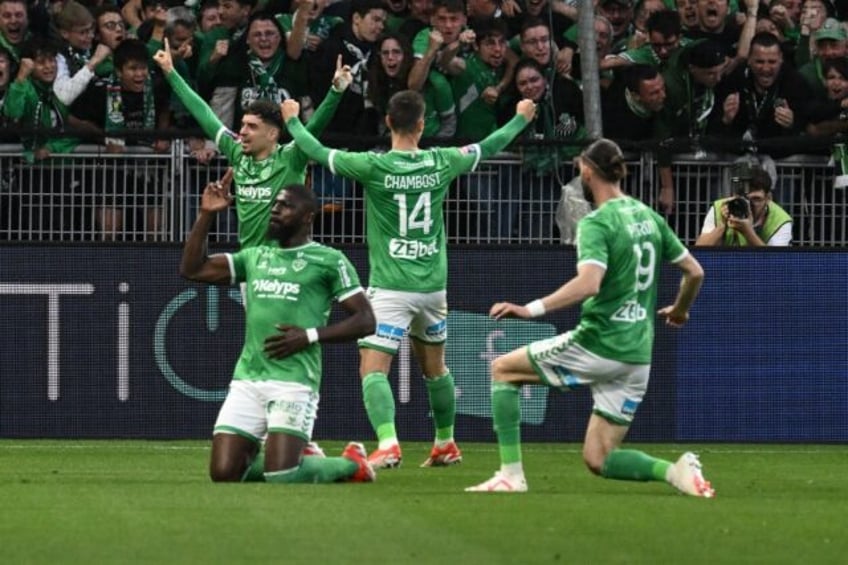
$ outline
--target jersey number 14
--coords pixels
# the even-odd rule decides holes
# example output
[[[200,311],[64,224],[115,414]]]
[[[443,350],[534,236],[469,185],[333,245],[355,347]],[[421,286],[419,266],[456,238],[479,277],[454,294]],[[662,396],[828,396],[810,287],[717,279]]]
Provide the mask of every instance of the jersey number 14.
[[[398,204],[398,215],[399,223],[398,230],[400,236],[406,236],[410,230],[422,230],[424,234],[429,234],[433,223],[431,209],[431,199],[429,191],[419,194],[411,211],[412,212],[408,212],[407,197],[413,197],[416,195],[399,194],[395,194],[394,197]]]

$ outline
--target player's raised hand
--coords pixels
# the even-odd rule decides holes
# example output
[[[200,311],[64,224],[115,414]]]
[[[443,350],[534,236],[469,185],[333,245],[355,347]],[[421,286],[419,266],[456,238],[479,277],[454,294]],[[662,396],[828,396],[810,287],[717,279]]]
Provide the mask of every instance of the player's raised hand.
[[[164,37],[164,48],[159,50],[154,54],[153,59],[160,67],[165,75],[170,74],[173,70],[173,60],[168,39]]]
[[[502,11],[507,17],[511,18],[523,13],[522,10],[516,0],[503,0],[500,7]]]
[[[280,105],[280,109],[282,118],[284,123],[288,121],[289,119],[298,117],[300,112],[300,104],[296,100],[292,99],[285,99]]]
[[[535,116],[536,112],[536,104],[532,100],[525,98],[518,102],[516,108],[516,113],[522,115],[529,122],[533,120]]]
[[[338,91],[344,91],[351,83],[353,79],[350,66],[344,65],[341,53],[337,58],[336,70],[332,80],[333,87]]]
[[[528,309],[524,306],[506,302],[497,302],[490,308],[489,316],[497,320],[504,318],[509,318],[514,317],[527,319],[532,317]]]
[[[434,53],[438,51],[444,43],[444,38],[441,32],[436,29],[431,29],[428,36],[428,51]]]
[[[20,60],[18,71],[16,78],[19,82],[23,82],[29,77],[33,70],[35,65],[34,60],[30,58],[25,57]]]
[[[95,67],[101,62],[107,58],[112,54],[112,50],[106,45],[102,43],[98,43],[96,48],[90,60],[94,62],[91,68]]]
[[[233,177],[233,168],[228,168],[223,177],[218,181],[209,183],[205,188],[201,200],[200,211],[216,213],[229,207],[233,200],[230,190]]]

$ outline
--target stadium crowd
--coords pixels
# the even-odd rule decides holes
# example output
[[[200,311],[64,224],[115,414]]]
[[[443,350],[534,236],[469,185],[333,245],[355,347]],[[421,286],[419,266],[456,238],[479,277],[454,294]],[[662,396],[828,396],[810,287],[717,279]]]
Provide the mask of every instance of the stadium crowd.
[[[44,131],[59,128],[86,133],[112,153],[121,153],[128,144],[144,144],[158,151],[168,151],[169,139],[156,139],[155,130],[200,130],[151,59],[168,39],[179,75],[208,103],[225,126],[238,132],[243,111],[255,99],[298,99],[305,121],[326,96],[338,57],[352,69],[353,79],[324,133],[346,147],[386,134],[384,115],[389,96],[407,88],[422,92],[426,102],[425,137],[478,141],[507,121],[517,100],[528,97],[539,104],[538,116],[522,135],[524,140],[563,140],[559,145],[529,144],[522,151],[525,172],[537,177],[553,174],[585,145],[581,58],[577,38],[578,4],[573,0],[193,0],[129,0],[123,3],[106,0],[0,0],[0,95],[3,129],[16,125],[25,159],[34,162],[72,151],[82,139]],[[698,140],[717,138],[760,143],[760,150],[779,159],[804,145],[768,145],[767,140],[792,136],[827,139],[848,129],[848,3],[818,0],[596,0],[594,28],[599,61],[604,136],[655,150],[660,159],[657,206],[668,214],[676,208],[670,156],[678,147],[669,140],[687,140],[687,149],[701,149]],[[200,136],[187,140],[192,155],[205,164],[216,155],[215,143]],[[148,130],[149,136],[127,136],[127,130]],[[315,190],[325,196],[338,188],[323,185]]]

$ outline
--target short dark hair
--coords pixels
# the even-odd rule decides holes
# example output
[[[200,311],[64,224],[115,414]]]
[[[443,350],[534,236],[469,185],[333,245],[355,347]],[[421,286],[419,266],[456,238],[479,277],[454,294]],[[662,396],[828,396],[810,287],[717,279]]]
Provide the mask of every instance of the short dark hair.
[[[485,18],[476,20],[473,26],[475,34],[475,42],[478,46],[487,38],[499,36],[505,38],[510,37],[506,23],[501,18]]]
[[[761,190],[767,194],[771,193],[773,181],[771,177],[766,170],[759,166],[755,165],[750,168],[750,176],[748,192],[759,190]]]
[[[537,27],[544,27],[550,32],[550,28],[547,22],[541,18],[537,16],[529,16],[523,20],[519,33],[519,37],[523,37],[524,33],[529,29]]]
[[[623,79],[625,87],[632,92],[638,92],[641,84],[646,81],[653,80],[660,74],[654,66],[643,64],[636,64],[626,69],[623,73]]]
[[[149,67],[149,54],[145,43],[139,39],[131,38],[127,38],[122,41],[115,49],[113,56],[114,64],[115,69],[120,69],[130,62],[142,62]]]
[[[394,132],[402,134],[413,133],[418,122],[423,118],[425,110],[425,104],[422,96],[419,92],[411,90],[403,90],[393,95],[389,100],[386,112],[390,121],[391,128]]]
[[[822,60],[822,76],[826,75],[831,70],[836,70],[844,79],[848,80],[848,61],[844,58],[838,58],[836,59],[830,59]]]
[[[545,78],[545,71],[541,65],[534,59],[528,57],[524,57],[517,63],[513,73],[513,84],[517,79],[517,77],[520,71],[526,68],[531,68],[537,71],[541,75]]]
[[[247,28],[249,30],[253,23],[257,21],[271,21],[275,25],[282,36],[284,35],[276,18],[272,12],[265,10],[261,10],[251,14],[248,21]],[[284,48],[284,43],[280,45]]]
[[[645,24],[648,32],[657,32],[666,37],[680,35],[682,30],[681,19],[679,13],[675,10],[662,10],[651,13]]]
[[[23,58],[35,59],[41,57],[45,57],[56,58],[58,51],[57,45],[53,41],[41,36],[32,36],[23,43],[20,49],[20,57]]]
[[[278,128],[281,133],[285,130],[279,106],[268,99],[259,99],[250,103],[244,110],[244,115],[254,115],[260,118],[260,120],[268,125]]]
[[[458,12],[464,14],[465,14],[465,4],[464,0],[434,0],[433,5],[433,13],[440,8],[443,8],[449,12],[454,13]]]
[[[360,17],[364,17],[373,10],[379,10],[386,11],[387,9],[382,0],[352,0],[350,4],[350,9],[351,19],[354,14],[358,14]]]
[[[580,156],[584,163],[590,167],[602,178],[608,182],[617,182],[623,179],[627,173],[627,169],[622,151],[616,143],[608,139],[601,138],[590,145],[582,152]]]
[[[109,13],[115,13],[122,17],[121,11],[118,7],[113,4],[102,4],[92,9],[92,14],[96,23],[102,15]]]
[[[755,45],[765,48],[770,48],[775,46],[780,47],[780,41],[775,35],[770,32],[762,31],[754,35],[751,41],[751,51]]]
[[[297,200],[303,202],[306,206],[308,212],[316,213],[318,209],[318,203],[316,195],[312,189],[303,184],[291,184],[283,187],[281,191],[286,191],[293,195]]]

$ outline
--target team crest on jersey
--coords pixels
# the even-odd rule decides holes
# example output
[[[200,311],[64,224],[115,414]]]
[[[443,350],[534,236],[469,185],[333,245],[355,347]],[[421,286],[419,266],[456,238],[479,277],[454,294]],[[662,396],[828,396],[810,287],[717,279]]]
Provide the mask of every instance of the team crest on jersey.
[[[305,268],[309,264],[304,258],[304,251],[298,251],[296,259],[292,263],[292,267],[295,272],[299,272]]]

